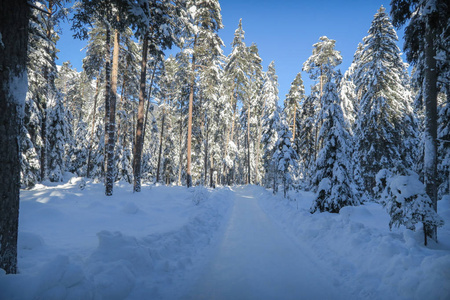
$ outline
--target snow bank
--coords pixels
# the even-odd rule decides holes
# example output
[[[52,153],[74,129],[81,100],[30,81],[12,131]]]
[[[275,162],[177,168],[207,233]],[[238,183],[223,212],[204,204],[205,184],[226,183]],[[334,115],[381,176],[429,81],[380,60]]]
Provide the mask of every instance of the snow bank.
[[[171,292],[177,287],[176,279],[182,277],[192,266],[192,262],[206,248],[223,221],[231,204],[230,190],[226,188],[212,190],[204,188],[199,192],[197,188],[188,190],[184,187],[144,186],[141,193],[132,193],[132,187],[126,184],[117,184],[113,197],[105,197],[103,185],[87,181],[81,190],[79,185],[82,180],[72,180],[60,185],[40,185],[29,191],[22,191],[18,247],[19,275],[9,275],[0,272],[0,299],[152,299],[170,297]]]
[[[379,204],[371,203],[355,207],[343,207],[339,214],[322,213],[310,214],[309,209],[315,194],[305,192],[293,193],[289,197],[295,201],[286,200],[280,196],[275,196],[261,188],[255,187],[255,193],[259,194],[260,203],[264,210],[298,242],[311,248],[313,254],[326,266],[332,265],[336,284],[346,286],[356,299],[450,299],[450,196],[438,202],[438,212],[445,221],[445,225],[438,232],[439,244],[430,241],[428,247],[423,246],[423,233],[421,227],[415,232],[402,227],[389,231],[389,215]]]

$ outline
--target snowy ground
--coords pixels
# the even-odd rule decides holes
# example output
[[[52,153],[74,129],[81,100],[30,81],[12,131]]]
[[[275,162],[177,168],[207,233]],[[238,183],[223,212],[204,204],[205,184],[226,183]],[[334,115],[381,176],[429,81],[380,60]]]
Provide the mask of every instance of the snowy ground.
[[[389,219],[383,208],[376,204],[344,208],[340,214],[317,213],[312,215],[308,212],[313,194],[304,192],[290,195],[293,201],[284,199],[256,186],[210,189],[200,188],[188,190],[184,187],[144,186],[142,192],[133,194],[131,186],[124,184],[116,185],[113,197],[105,197],[103,185],[88,182],[84,190],[79,188],[82,179],[72,178],[68,183],[57,185],[40,185],[32,190],[21,192],[19,236],[19,275],[6,275],[0,271],[0,299],[243,299],[450,299],[450,196],[439,202],[439,213],[447,223],[439,232],[440,243],[424,247],[420,227],[416,233],[402,228],[390,231],[388,227]]]

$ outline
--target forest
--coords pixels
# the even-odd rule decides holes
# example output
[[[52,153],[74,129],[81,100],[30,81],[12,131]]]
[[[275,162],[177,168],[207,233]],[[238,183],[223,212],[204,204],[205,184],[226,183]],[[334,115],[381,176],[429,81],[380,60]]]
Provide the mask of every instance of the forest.
[[[289,198],[289,191],[311,191],[315,195],[309,211],[338,213],[344,206],[357,206],[369,202],[382,203],[390,217],[390,227],[403,225],[410,229],[422,223],[426,245],[428,238],[437,239],[437,228],[445,223],[437,213],[437,202],[450,190],[450,37],[449,6],[446,1],[392,0],[391,15],[382,7],[375,13],[367,34],[355,50],[351,65],[346,71],[338,68],[343,60],[335,40],[322,35],[312,47],[312,52],[292,82],[287,95],[279,95],[275,61],[264,70],[257,44],[246,44],[242,20],[237,24],[230,54],[225,57],[219,31],[223,27],[219,0],[83,0],[70,7],[62,0],[24,2],[27,31],[22,43],[22,72],[7,73],[7,27],[5,3],[0,20],[0,69],[3,86],[0,109],[2,116],[0,121],[11,120],[11,126],[1,130],[2,157],[18,156],[7,169],[8,158],[2,163],[2,187],[12,180],[16,196],[8,196],[11,190],[1,187],[2,200],[1,218],[18,206],[18,189],[29,190],[43,182],[63,182],[65,172],[69,172],[86,181],[104,182],[105,195],[112,196],[116,182],[132,184],[134,193],[139,193],[143,183],[190,187],[201,186],[214,188],[218,186],[258,185]],[[69,16],[76,38],[88,41],[82,71],[75,70],[70,63],[56,64],[59,23]],[[12,273],[5,232],[14,225],[5,219],[1,223],[1,268]],[[405,49],[407,62],[403,61],[396,30],[405,25]],[[306,94],[302,76],[309,76],[314,82],[310,92]],[[25,71],[27,79],[26,91],[10,92],[19,88]],[[18,145],[11,148],[7,134],[17,138]],[[177,49],[175,54],[167,56],[167,49]]]

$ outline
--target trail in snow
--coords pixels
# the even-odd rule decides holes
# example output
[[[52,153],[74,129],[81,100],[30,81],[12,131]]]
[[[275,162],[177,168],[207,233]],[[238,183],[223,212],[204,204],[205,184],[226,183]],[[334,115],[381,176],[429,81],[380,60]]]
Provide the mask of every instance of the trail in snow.
[[[333,285],[333,276],[317,266],[306,253],[307,251],[287,237],[280,227],[272,221],[258,205],[258,201],[252,193],[252,189],[240,187],[234,189],[236,194],[235,204],[221,242],[218,246],[210,264],[206,268],[189,294],[188,298],[197,299],[349,299],[348,295],[338,286]]]

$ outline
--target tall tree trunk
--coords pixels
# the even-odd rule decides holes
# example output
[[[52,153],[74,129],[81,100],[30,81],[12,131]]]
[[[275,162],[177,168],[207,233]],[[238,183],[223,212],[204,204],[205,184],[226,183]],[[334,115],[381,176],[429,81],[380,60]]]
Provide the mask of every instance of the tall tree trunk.
[[[109,141],[109,123],[110,107],[111,101],[110,103],[111,85],[111,49],[111,32],[110,28],[108,24],[106,24],[106,31],[105,54],[105,105],[104,128],[104,146],[105,144],[104,155],[103,168],[106,172],[107,157],[108,155],[107,153]],[[107,180],[105,175],[105,187]]]
[[[210,186],[211,188],[215,188],[214,171],[214,156],[212,153],[210,156]]]
[[[163,108],[161,124],[161,128],[159,146],[158,156],[157,169],[157,173],[156,182],[159,182],[160,180],[160,170],[162,153],[163,143],[164,130],[165,120],[165,112],[164,108]]]
[[[47,138],[47,103],[46,99],[41,99],[41,97],[39,97],[40,103],[39,107],[41,114],[42,119],[41,130],[41,135],[42,145],[40,155],[40,180],[41,182],[45,180],[46,179],[47,169],[47,143],[48,145]]]
[[[250,107],[248,108],[247,117],[247,162],[248,166],[247,177],[247,184],[251,184],[251,177],[250,172],[251,172],[250,153]]]
[[[46,179],[47,171],[47,146],[48,142],[47,135],[47,104],[50,93],[49,89],[54,86],[54,75],[51,75],[51,72],[48,67],[45,67],[43,74],[46,84],[45,90],[47,94],[43,97],[39,97],[39,101],[40,103],[39,107],[41,111],[42,122],[41,129],[41,134],[42,146],[40,156],[40,164],[41,168],[40,173],[40,180],[43,181]],[[55,54],[52,50],[50,45],[52,38],[52,31],[53,27],[52,25],[53,1],[48,1],[46,25],[46,37],[48,41],[48,45],[46,48],[47,53],[48,53],[54,62]]]
[[[133,162],[134,184],[134,192],[141,192],[141,160],[143,144],[142,144],[141,140],[143,136],[144,110],[146,73],[147,69],[148,39],[145,35],[143,42],[140,83],[139,101],[137,121],[136,130],[136,135],[133,152]]]
[[[437,86],[436,53],[434,46],[433,34],[429,24],[428,26],[427,24],[425,40],[425,58],[424,79],[422,89],[425,106],[425,123],[424,142],[425,146],[424,165],[424,169],[426,192],[432,201],[434,210],[437,211]],[[437,241],[436,227],[426,229],[427,235]]]
[[[125,106],[126,96],[125,97],[126,89],[126,80],[128,73],[129,61],[127,60],[122,82],[120,99],[119,104],[119,110],[126,110]],[[123,132],[124,135],[126,135],[128,130],[127,122],[124,123],[126,124],[121,124],[121,120],[120,118],[117,122],[117,137],[119,138]],[[123,141],[125,145],[126,143],[126,139],[124,137]]]
[[[191,165],[191,155],[192,133],[192,126],[193,104],[194,93],[195,77],[195,54],[193,54],[192,59],[192,65],[190,87],[189,101],[188,124],[187,149],[187,179],[187,186],[188,188],[192,186]],[[195,46],[195,41],[194,43],[194,48]]]
[[[92,153],[93,137],[94,137],[95,129],[96,114],[98,98],[100,87],[100,82],[101,72],[100,70],[97,78],[96,81],[96,91],[94,97],[94,105],[93,110],[92,125],[91,129],[90,140],[88,149],[87,170],[86,177],[90,179],[90,169]]]
[[[155,76],[157,65],[156,60],[154,64],[154,65],[151,79],[148,93],[148,97],[147,106],[145,112],[145,119],[143,127],[143,133],[141,137],[141,149],[143,149],[144,141],[145,141],[146,131],[148,120],[148,114],[150,110],[150,102],[152,95],[154,78]]]
[[[296,114],[297,108],[294,108],[293,119],[293,131],[292,144],[295,145],[296,128]]]
[[[209,143],[208,138],[209,140],[209,126],[207,118],[207,114],[205,112],[206,126],[205,124],[206,130],[205,146],[204,155],[204,182],[205,186],[207,185],[208,173],[208,159]]]
[[[178,178],[178,183],[176,183],[180,186],[181,185],[182,169],[183,164],[182,163],[183,152],[182,151],[183,133],[183,117],[180,113],[180,122],[179,141],[179,159]],[[181,103],[180,112],[183,108]]]
[[[0,10],[0,31],[2,35],[0,47],[0,166],[0,268],[4,269],[8,275],[17,273],[17,246],[20,184],[19,131],[22,125],[21,119],[24,113],[24,105],[27,88],[27,71],[26,67],[27,55],[29,8],[26,0],[18,0],[14,1],[3,1]]]
[[[104,133],[108,135],[108,144],[105,144],[107,148],[106,155],[107,156],[105,194],[110,197],[113,193],[113,187],[115,179],[115,155],[114,151],[115,145],[116,115],[117,84],[118,78],[119,45],[120,35],[118,30],[116,29],[114,33],[114,38],[113,59],[112,64],[111,85],[111,89],[109,97],[110,99],[109,112],[106,113],[109,114],[109,122],[108,132]]]
[[[257,140],[255,144],[256,151],[255,160],[255,181],[259,184],[261,184],[261,182],[259,174],[259,166],[261,151],[260,147],[262,136],[262,120],[260,119],[258,121],[258,127]],[[262,108],[262,112],[264,112],[266,104],[266,100],[264,100],[264,103]],[[261,118],[260,116],[258,117]]]

